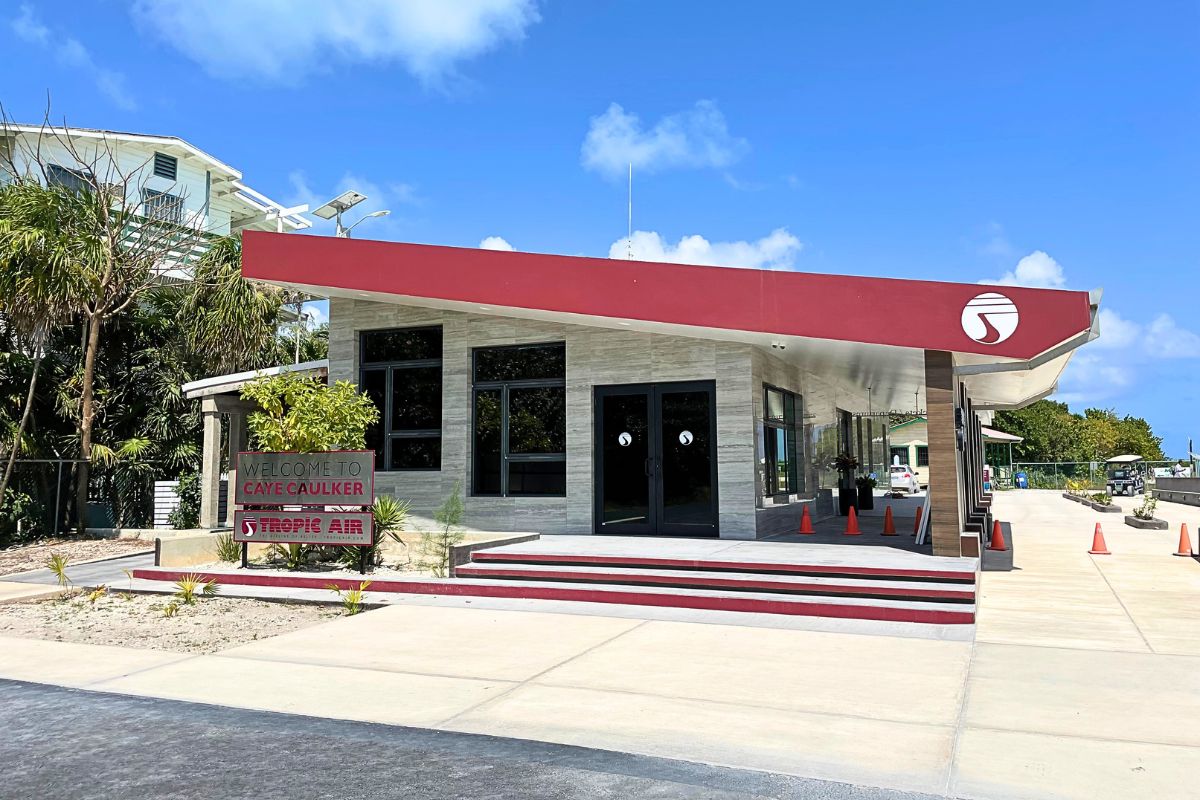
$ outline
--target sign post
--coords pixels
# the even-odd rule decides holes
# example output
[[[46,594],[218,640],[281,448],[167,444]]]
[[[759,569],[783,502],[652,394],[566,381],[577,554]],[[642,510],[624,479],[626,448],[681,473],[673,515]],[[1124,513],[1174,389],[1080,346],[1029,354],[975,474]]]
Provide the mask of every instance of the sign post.
[[[370,508],[374,501],[374,451],[363,450],[307,453],[277,452],[240,452],[237,457],[235,499],[234,540],[242,544],[242,567],[248,566],[248,543],[360,546],[360,573],[365,574],[370,547],[374,541],[373,518]]]

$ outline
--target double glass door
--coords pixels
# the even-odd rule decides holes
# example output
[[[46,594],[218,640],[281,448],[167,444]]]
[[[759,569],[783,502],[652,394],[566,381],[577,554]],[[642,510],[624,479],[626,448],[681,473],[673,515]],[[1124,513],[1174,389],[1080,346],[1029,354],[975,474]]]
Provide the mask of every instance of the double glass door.
[[[595,463],[596,533],[628,535],[635,534],[706,537],[718,535],[716,456],[715,387],[713,381],[701,382],[604,386],[595,388]]]

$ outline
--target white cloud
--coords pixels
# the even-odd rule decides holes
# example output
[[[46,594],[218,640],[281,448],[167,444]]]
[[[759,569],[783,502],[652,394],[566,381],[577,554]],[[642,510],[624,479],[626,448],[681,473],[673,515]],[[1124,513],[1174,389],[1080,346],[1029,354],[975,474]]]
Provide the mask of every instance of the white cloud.
[[[1144,344],[1149,355],[1161,358],[1200,358],[1200,334],[1181,328],[1169,314],[1159,314],[1147,327]]]
[[[10,25],[15,34],[24,41],[35,44],[47,45],[50,32],[48,28],[38,20],[31,6],[27,4],[22,4],[19,9],[19,15],[11,21]]]
[[[1121,316],[1117,311],[1103,307],[1099,312],[1099,325],[1100,337],[1090,346],[1095,349],[1124,349],[1137,344],[1143,335],[1143,326]]]
[[[1067,284],[1062,266],[1044,251],[1038,250],[1020,259],[1015,268],[1005,273],[999,279],[980,281],[987,284],[1032,287],[1039,288],[1062,288]]]
[[[507,251],[513,251],[514,247],[509,242],[503,238],[498,236],[489,236],[480,241],[479,248],[488,250]]]
[[[656,232],[635,231],[632,237],[632,257],[636,260],[656,262],[682,263],[765,269],[790,269],[803,246],[799,240],[784,228],[778,228],[763,238],[753,241],[711,242],[699,235],[684,236],[673,246]],[[628,257],[629,244],[626,238],[620,238],[610,246],[609,258],[624,259]]]
[[[29,5],[23,4],[18,15],[11,23],[11,28],[18,37],[27,42],[48,50],[52,50],[55,58],[60,65],[84,76],[90,77],[99,92],[124,111],[137,109],[137,102],[129,91],[123,74],[97,64],[88,50],[78,39],[70,36],[61,37],[61,43],[55,44],[52,40],[50,28],[43,24]]]
[[[1005,258],[1013,255],[1013,247],[1008,240],[1003,226],[996,222],[990,222],[983,228],[982,235],[984,240],[978,245],[977,250],[981,255]]]
[[[638,116],[626,112],[618,103],[612,103],[604,113],[593,118],[582,146],[581,157],[584,167],[610,177],[619,177],[626,174],[630,163],[636,171],[652,172],[674,168],[726,168],[742,157],[749,148],[746,140],[731,136],[724,116],[712,101],[701,100],[688,110],[664,117],[647,131]]]
[[[313,223],[312,233],[324,235],[334,235],[336,227],[335,221],[312,216],[311,211],[345,191],[352,189],[366,195],[366,199],[345,214],[343,224],[350,225],[356,223],[361,217],[374,211],[389,210],[391,215],[369,220],[353,232],[354,238],[389,239],[400,237],[403,225],[407,220],[396,213],[398,207],[419,205],[424,202],[411,184],[399,182],[376,183],[348,172],[329,190],[316,191],[312,188],[306,174],[299,169],[289,174],[292,191],[287,197],[287,205],[309,204],[310,212],[306,215]]]
[[[452,73],[457,63],[494,49],[503,42],[522,40],[527,28],[540,20],[535,0],[358,0],[352,3],[306,0],[135,0],[132,11],[136,20],[216,77],[239,80],[254,79],[272,83],[294,84],[311,72],[321,71],[333,63],[352,64],[399,63],[426,84],[433,83]]]

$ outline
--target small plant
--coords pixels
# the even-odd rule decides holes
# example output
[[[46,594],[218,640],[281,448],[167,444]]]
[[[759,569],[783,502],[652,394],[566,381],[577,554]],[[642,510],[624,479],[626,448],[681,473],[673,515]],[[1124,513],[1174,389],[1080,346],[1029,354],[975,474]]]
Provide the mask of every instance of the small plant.
[[[1146,520],[1150,520],[1154,519],[1154,513],[1156,509],[1157,501],[1156,495],[1148,494],[1144,498],[1142,504],[1134,509],[1133,513],[1136,518]]]
[[[859,490],[864,491],[871,491],[875,489],[877,485],[877,479],[868,475],[856,477],[856,484]]]
[[[343,589],[334,584],[330,584],[326,587],[334,592],[339,598],[347,616],[361,613],[366,591],[371,583],[370,581],[363,581],[355,588]]]
[[[434,518],[442,530],[422,533],[421,544],[422,566],[430,570],[435,577],[447,577],[450,571],[453,548],[461,542],[464,537],[461,531],[456,530],[462,519],[464,512],[460,481],[456,483],[451,494],[434,514]]]
[[[215,596],[219,592],[218,583],[214,578],[206,578],[197,574],[186,574],[174,583],[176,590],[175,595],[182,604],[189,605],[195,604],[198,595],[209,597]]]
[[[858,468],[859,464],[858,459],[853,455],[849,453],[841,453],[835,457],[833,464],[837,471],[843,473],[851,473]]]
[[[173,600],[163,607],[163,617],[170,618],[176,616],[180,608],[180,602],[176,600]]]
[[[69,558],[57,552],[52,552],[46,562],[46,566],[52,573],[55,577],[60,587],[65,589],[71,582],[66,572],[67,567],[69,563]]]
[[[216,555],[220,561],[230,563],[235,563],[241,560],[242,543],[235,541],[232,531],[216,536],[215,545]]]
[[[176,529],[192,529],[198,527],[199,521],[201,486],[201,475],[198,470],[181,476],[174,490],[179,499],[179,504],[168,516],[168,522]]]
[[[1090,500],[1100,505],[1111,505],[1112,499],[1108,493],[1098,492],[1090,495]]]
[[[290,544],[273,544],[270,557],[283,560],[285,569],[291,571],[299,571],[308,561],[309,556],[314,550],[314,546],[292,543]]]
[[[133,575],[131,569],[126,568],[121,571],[126,575],[129,582],[127,591],[120,594],[123,600],[132,600],[134,596],[132,589],[132,585]]]
[[[96,602],[108,593],[108,587],[104,583],[93,588],[86,596],[86,598],[91,606],[94,606]]]
[[[1079,496],[1085,494],[1088,487],[1088,482],[1080,479],[1068,479],[1066,483],[1067,492],[1072,495]]]
[[[367,549],[367,564],[371,567],[380,566],[383,561],[380,546],[386,537],[406,546],[399,534],[406,524],[411,505],[408,500],[398,500],[389,494],[378,496],[371,508],[373,519],[373,542]],[[338,547],[337,559],[346,569],[358,569],[364,548],[359,546]]]

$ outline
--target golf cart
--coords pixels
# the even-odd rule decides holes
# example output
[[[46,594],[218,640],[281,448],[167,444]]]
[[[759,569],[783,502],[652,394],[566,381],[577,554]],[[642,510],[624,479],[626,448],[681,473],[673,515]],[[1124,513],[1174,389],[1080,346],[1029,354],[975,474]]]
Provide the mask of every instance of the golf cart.
[[[1106,463],[1107,481],[1107,491],[1110,496],[1114,496],[1123,494],[1131,496],[1139,494],[1144,494],[1145,490],[1143,461],[1142,457],[1135,455],[1120,455],[1109,459]]]

